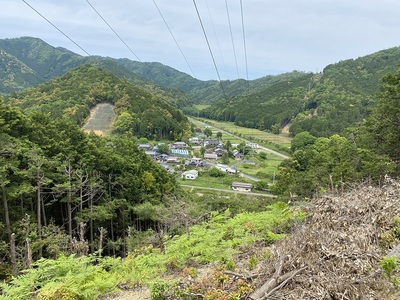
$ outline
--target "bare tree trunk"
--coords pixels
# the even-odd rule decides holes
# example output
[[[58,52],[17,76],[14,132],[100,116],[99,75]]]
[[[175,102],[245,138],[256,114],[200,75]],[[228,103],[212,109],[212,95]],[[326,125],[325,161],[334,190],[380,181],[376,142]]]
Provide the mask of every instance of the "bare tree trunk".
[[[72,212],[71,201],[72,195],[71,197],[71,192],[69,189],[68,193],[67,208],[68,226],[68,233],[70,237],[71,239],[72,237]]]
[[[4,185],[2,185],[2,195],[4,211],[4,220],[9,241],[11,241],[11,233],[12,235],[10,221],[9,217],[8,202],[7,197],[6,190]]]
[[[111,241],[114,241],[114,225],[113,218],[111,218],[110,227],[110,231],[111,229],[110,235]],[[111,244],[112,249],[113,257],[115,257],[115,246]]]
[[[43,225],[46,226],[47,226],[47,222],[46,218],[45,207],[43,198],[43,194],[41,200],[42,217]]]
[[[106,234],[106,231],[102,226],[99,231],[100,231],[99,246],[98,253],[99,251],[99,257],[101,257],[102,256],[103,246],[102,247],[103,243],[103,239],[105,234]]]
[[[11,232],[11,227],[9,215],[8,202],[6,191],[4,184],[0,187],[2,187],[2,193],[4,212],[4,220],[9,241],[10,245],[10,256],[12,268],[13,276],[17,276],[18,272],[17,265],[16,257],[15,240],[15,234]]]
[[[36,179],[38,180],[37,185],[37,226],[38,240],[40,241],[39,252],[39,258],[42,257],[42,248],[41,244],[42,238],[42,232],[41,215],[41,211],[42,207],[41,202],[41,186],[39,182],[40,179]]]
[[[18,274],[17,262],[16,255],[15,238],[15,234],[13,233],[11,234],[10,243],[10,254],[12,269],[13,275],[16,277]]]
[[[90,232],[90,244],[91,252],[93,255],[94,251],[94,238],[93,221],[92,215],[93,211],[93,200],[91,195],[89,200],[90,216],[89,220]]]
[[[72,239],[73,234],[72,233],[72,168],[69,160],[68,163],[68,167],[65,168],[65,171],[68,177],[68,181],[67,200],[67,209],[68,227],[68,233],[71,239]]]
[[[32,254],[31,243],[30,245],[31,240],[28,238],[26,238],[26,249],[27,253],[26,264],[27,269],[30,269],[32,264]]]

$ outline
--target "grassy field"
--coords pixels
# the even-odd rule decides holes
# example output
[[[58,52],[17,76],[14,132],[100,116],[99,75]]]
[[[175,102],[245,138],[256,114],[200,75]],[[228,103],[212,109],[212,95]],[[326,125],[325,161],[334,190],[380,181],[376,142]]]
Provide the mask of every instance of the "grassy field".
[[[281,163],[282,159],[278,157],[276,157],[272,155],[268,155],[268,156],[267,160],[263,161],[259,161],[255,160],[253,162],[255,163],[246,163],[246,162],[238,166],[237,170],[248,175],[265,180],[271,180],[279,164]]]
[[[262,145],[278,151],[285,151],[287,154],[287,150],[290,148],[291,138],[287,134],[283,134],[277,135],[267,132],[256,129],[237,126],[232,122],[220,122],[212,120],[199,118],[197,119],[190,118],[190,121],[197,126],[202,129],[204,129],[204,123],[220,128],[228,132],[243,138],[251,140],[256,142]],[[225,140],[229,139],[233,143],[239,143],[242,141],[239,139],[231,136],[227,136],[223,134],[222,139]],[[213,137],[219,131],[211,128],[213,132]]]
[[[241,178],[240,177],[227,175],[223,177],[212,177],[210,176],[206,173],[200,173],[199,177],[196,178],[196,180],[193,180],[179,179],[179,182],[182,184],[201,187],[215,188],[222,189],[231,189],[231,184],[236,181],[245,182],[245,180]],[[251,183],[251,180],[247,182]]]
[[[208,108],[210,105],[198,104],[199,105],[194,105],[194,106],[196,109],[201,110]]]

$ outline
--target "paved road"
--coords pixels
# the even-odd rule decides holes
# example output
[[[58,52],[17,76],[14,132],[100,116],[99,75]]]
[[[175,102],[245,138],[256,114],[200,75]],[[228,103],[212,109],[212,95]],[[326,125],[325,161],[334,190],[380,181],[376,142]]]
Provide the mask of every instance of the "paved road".
[[[214,188],[198,186],[185,185],[181,184],[181,186],[196,189],[204,189],[216,191],[232,193],[243,194],[254,196],[260,196],[273,198],[277,196],[275,196],[271,194],[258,193],[250,192],[243,192],[231,190]]]
[[[205,125],[206,126],[208,126],[228,135],[232,136],[236,138],[249,143],[254,143],[251,141],[233,134],[220,128],[208,124],[196,119],[196,121],[201,123]],[[257,149],[261,149],[269,153],[276,155],[285,159],[287,159],[290,157],[286,155],[271,149],[259,145],[259,148]]]

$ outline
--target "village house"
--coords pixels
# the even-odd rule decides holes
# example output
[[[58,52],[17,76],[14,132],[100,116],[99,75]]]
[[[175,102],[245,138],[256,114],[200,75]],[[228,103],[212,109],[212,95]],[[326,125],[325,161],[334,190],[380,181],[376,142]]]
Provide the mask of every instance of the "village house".
[[[228,166],[221,164],[217,164],[216,167],[218,169],[221,171],[225,172],[229,174],[236,174],[237,172],[236,170]]]
[[[140,149],[147,150],[151,150],[152,148],[153,147],[149,144],[139,144],[138,147]]]
[[[219,159],[218,158],[217,154],[215,153],[204,153],[204,159],[215,160]]]
[[[189,142],[193,144],[199,144],[200,142],[199,138],[197,137],[191,137],[193,138],[189,138]]]
[[[195,179],[198,177],[198,171],[196,170],[189,170],[184,172],[183,171],[182,176],[185,180],[186,179],[194,180]]]
[[[252,192],[251,191],[251,190],[253,186],[252,184],[248,183],[237,182],[233,182],[231,186],[233,190],[238,191]]]
[[[172,149],[184,149],[188,147],[188,145],[184,142],[174,142],[176,143],[172,144]]]

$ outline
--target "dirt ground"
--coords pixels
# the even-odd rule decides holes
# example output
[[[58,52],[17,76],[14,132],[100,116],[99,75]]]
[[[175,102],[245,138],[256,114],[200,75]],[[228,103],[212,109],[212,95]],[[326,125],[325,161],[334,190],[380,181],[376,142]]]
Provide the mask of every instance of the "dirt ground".
[[[122,291],[117,293],[114,295],[98,299],[100,300],[149,300],[151,299],[150,295],[149,290],[145,288],[140,288],[142,289],[128,290]]]

